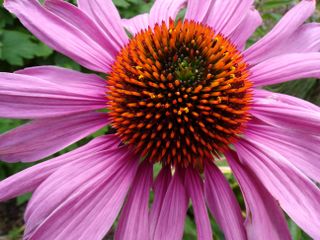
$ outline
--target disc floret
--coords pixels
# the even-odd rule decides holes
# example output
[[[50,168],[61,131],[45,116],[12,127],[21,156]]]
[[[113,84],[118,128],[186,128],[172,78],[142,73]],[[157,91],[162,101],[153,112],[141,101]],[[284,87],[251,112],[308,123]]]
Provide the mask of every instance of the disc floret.
[[[251,102],[251,94],[248,67],[241,54],[232,43],[221,35],[217,34],[209,27],[193,21],[176,22],[170,21],[169,27],[164,23],[141,32],[132,38],[128,45],[122,49],[115,62],[111,73],[108,77],[108,95],[113,125],[123,142],[129,144],[142,156],[153,162],[161,162],[165,164],[202,168],[204,161],[228,149],[229,145],[238,139],[238,135],[242,133],[245,124],[248,120],[249,116],[248,110]]]

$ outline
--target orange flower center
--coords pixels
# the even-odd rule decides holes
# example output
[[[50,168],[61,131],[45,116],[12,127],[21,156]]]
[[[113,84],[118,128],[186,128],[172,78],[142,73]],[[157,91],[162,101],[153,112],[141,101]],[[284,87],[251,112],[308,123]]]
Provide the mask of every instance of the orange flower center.
[[[232,43],[221,35],[217,34],[209,27],[193,21],[176,22],[170,21],[169,27],[164,23],[139,33],[134,36],[118,55],[108,79],[108,87],[107,96],[109,100],[109,108],[113,126],[124,143],[131,145],[137,152],[150,161],[176,166],[203,168],[204,161],[208,161],[214,156],[218,156],[237,140],[249,118],[248,110],[252,98],[248,67],[241,54]]]

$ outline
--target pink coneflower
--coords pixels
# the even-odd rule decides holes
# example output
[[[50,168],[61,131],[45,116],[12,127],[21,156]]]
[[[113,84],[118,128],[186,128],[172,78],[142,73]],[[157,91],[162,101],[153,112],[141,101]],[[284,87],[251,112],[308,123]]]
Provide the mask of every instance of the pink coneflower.
[[[68,153],[39,164],[0,182],[0,200],[4,201],[27,192],[34,192],[25,214],[25,239],[102,239],[120,214],[114,239],[151,240],[156,239],[181,240],[189,199],[193,206],[199,240],[213,239],[207,206],[227,238],[236,240],[249,239],[291,239],[282,209],[306,232],[315,239],[320,239],[320,190],[314,183],[320,181],[320,112],[318,107],[293,97],[264,91],[259,87],[295,79],[320,76],[320,25],[313,23],[303,24],[315,9],[315,1],[303,0],[286,14],[270,33],[248,49],[244,50],[246,41],[261,23],[260,15],[252,6],[253,0],[157,0],[150,12],[130,19],[121,19],[111,0],[78,0],[78,7],[60,0],[46,0],[43,6],[37,0],[5,0],[5,7],[11,12],[36,36],[48,45],[91,70],[108,74],[106,82],[98,76],[50,66],[29,68],[13,73],[1,73],[0,100],[0,116],[8,118],[33,119],[29,123],[0,136],[0,159],[9,162],[30,162],[45,158],[109,124],[116,133],[98,137],[86,145]],[[245,219],[226,179],[215,164],[224,154],[242,190],[247,210]],[[153,182],[153,166],[158,162],[163,168]],[[179,11],[187,5],[185,19],[174,21]],[[149,210],[149,193],[154,190],[154,200]],[[130,39],[125,29],[131,33]],[[98,110],[108,108],[108,112]]]

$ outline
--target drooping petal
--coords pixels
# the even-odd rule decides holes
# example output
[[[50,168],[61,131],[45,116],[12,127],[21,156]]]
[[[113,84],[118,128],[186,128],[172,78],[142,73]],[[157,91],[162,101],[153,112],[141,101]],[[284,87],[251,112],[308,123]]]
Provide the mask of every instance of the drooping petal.
[[[168,0],[156,0],[150,11],[149,18],[149,26],[154,27],[156,23],[161,24],[163,20],[164,21],[168,24],[170,18],[174,20],[175,20],[177,15],[182,8],[186,5],[187,0],[174,0],[176,1]]]
[[[41,67],[39,68],[30,68],[19,72],[19,74],[7,73],[0,73],[1,84],[0,89],[0,116],[6,118],[34,119],[39,118],[57,117],[104,108],[106,104],[106,100],[103,94],[105,89],[100,84],[96,86],[94,84],[99,78],[93,75],[87,75],[67,70],[56,68],[51,68]],[[48,75],[41,79],[41,72]],[[36,73],[32,75],[25,75],[26,72]],[[87,81],[80,82],[83,79]],[[40,71],[40,75],[36,74]]]
[[[148,210],[150,190],[152,184],[153,176],[153,166],[146,161],[142,163],[134,180],[126,202],[121,214],[118,225],[115,235],[115,239],[137,240],[138,239],[149,239],[149,233]]]
[[[139,160],[133,153],[124,148],[119,148],[112,151],[102,153],[79,163],[70,164],[59,170],[52,175],[37,189],[28,205],[25,217],[26,223],[25,239],[68,239],[71,235],[72,238],[81,240],[90,239],[97,240],[102,239],[109,230],[117,217],[136,172]],[[65,180],[69,180],[68,184],[65,184]]]
[[[0,181],[0,201],[5,201],[7,200],[29,192],[33,192],[42,182],[58,169],[63,167],[63,166],[72,162],[80,162],[95,153],[107,149],[113,149],[119,144],[119,140],[116,136],[110,135],[99,137],[93,140],[89,143],[68,153],[64,154],[60,156],[36,165],[11,176],[4,180]]]
[[[46,0],[44,3],[44,7],[52,13],[59,17],[68,23],[79,29],[87,35],[89,36],[102,47],[107,50],[115,56],[121,49],[124,44],[120,46],[114,41],[110,35],[104,33],[99,27],[88,15],[72,4],[64,1],[58,0]]]
[[[211,225],[206,206],[204,194],[204,189],[202,180],[200,176],[197,172],[192,169],[187,169],[185,176],[185,184],[187,192],[191,199],[194,212],[197,230],[197,235],[198,239],[205,240],[209,240],[213,239],[212,236],[212,232]]]
[[[101,113],[89,112],[90,113],[76,114],[69,116],[35,120],[0,136],[0,159],[4,161],[13,162],[29,162],[39,160],[52,154],[83,138],[107,125],[109,121],[106,115]]]
[[[160,214],[165,196],[167,192],[167,190],[172,178],[170,168],[166,167],[162,168],[154,184],[154,199],[150,212],[150,235],[149,233],[150,239],[154,239],[155,233],[156,228],[158,224]]]
[[[287,41],[290,36],[305,22],[305,20],[311,16],[315,9],[315,5],[316,1],[314,0],[303,0],[294,7],[288,12],[287,12],[275,27],[264,37],[244,52],[245,58],[247,62],[253,65],[263,61],[268,58],[268,52],[272,51],[273,48],[277,47],[277,45],[283,41]]]
[[[285,38],[280,42],[264,53],[263,58],[265,60],[275,56],[278,56],[283,54],[294,53],[319,52],[320,48],[320,23],[308,23],[301,26],[293,33],[289,37]]]
[[[250,139],[250,142],[242,138],[235,146],[240,159],[240,160],[252,170],[272,196],[276,199],[284,210],[302,229],[312,237],[316,239],[320,238],[320,211],[319,207],[320,197],[320,191],[318,187],[280,154],[257,139]]]
[[[268,192],[250,169],[240,163],[235,154],[227,154],[226,157],[238,181],[244,197],[247,209],[245,225],[246,226],[247,234],[249,240],[263,240],[267,239],[280,240],[290,240],[291,238],[287,224],[283,214],[278,204],[272,196]]]
[[[216,0],[188,0],[187,8],[186,12],[185,19],[189,20],[193,20],[199,22],[203,22],[207,15],[207,13],[211,11]]]
[[[74,60],[89,69],[102,72],[108,72],[115,56],[109,53],[114,52],[111,45],[107,50],[98,44],[94,39],[81,29],[81,26],[76,27],[73,22],[68,22],[47,10],[36,0],[6,0],[4,3],[5,8],[18,17],[21,22],[38,38],[49,46]],[[82,24],[86,24],[85,19]]]
[[[149,14],[145,13],[146,14],[141,14],[134,17],[130,19],[122,19],[122,23],[125,28],[133,35],[134,35],[143,30],[148,29],[149,21]]]
[[[155,231],[154,238],[150,239],[159,240],[173,240],[182,239],[186,214],[187,213],[188,201],[183,182],[183,178],[178,170],[177,170],[172,178],[165,195],[163,201],[157,225]]]
[[[320,182],[320,163],[319,159],[320,153],[319,145],[320,143],[320,139],[315,136],[297,132],[281,129],[277,127],[271,126],[262,122],[251,123],[252,122],[248,124],[248,128],[245,134],[246,137],[251,138],[257,139],[264,142],[268,146],[278,152],[287,159],[290,163],[294,165],[298,168],[306,175],[315,181]]]
[[[292,80],[297,80],[303,78],[320,78],[320,53],[294,53],[292,54],[286,54],[274,57],[273,57],[254,66],[250,70],[252,74],[250,78],[255,86],[265,86]]]
[[[77,0],[80,9],[93,18],[103,31],[117,44],[120,49],[127,43],[129,39],[121,23],[121,18],[115,6],[111,0]]]
[[[253,0],[215,0],[213,5],[208,6],[208,11],[206,16],[202,22],[210,26],[217,32],[222,34],[227,37],[232,34],[239,25],[245,18],[249,12],[252,7]]]
[[[215,218],[220,227],[223,231],[225,235],[226,239],[234,240],[237,239],[237,240],[246,239],[246,235],[243,223],[245,222],[241,215],[241,210],[237,201],[230,187],[228,182],[218,168],[212,163],[208,163],[205,167],[205,194],[208,206],[212,214]]]
[[[255,9],[250,9],[252,10],[248,11],[247,15],[239,25],[232,33],[229,37],[232,41],[238,48],[238,49],[242,51],[245,47],[246,43],[255,31],[262,23],[262,19],[259,12]]]
[[[255,95],[251,110],[251,114],[255,117],[271,125],[276,126],[280,128],[290,129],[292,131],[293,129],[298,132],[304,132],[310,134],[318,134],[320,126],[320,114],[319,110],[314,109],[310,108],[306,108],[297,104],[293,105],[281,101],[277,98],[272,97],[272,96],[276,94],[271,94],[271,97],[266,97],[261,97],[261,95]],[[301,102],[302,100],[298,101]]]

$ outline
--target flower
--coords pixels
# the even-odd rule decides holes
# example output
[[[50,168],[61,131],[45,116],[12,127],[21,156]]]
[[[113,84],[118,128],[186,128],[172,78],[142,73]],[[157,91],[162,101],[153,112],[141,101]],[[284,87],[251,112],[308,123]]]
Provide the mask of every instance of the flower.
[[[71,58],[88,69],[107,74],[107,82],[96,75],[50,66],[28,68],[12,73],[0,73],[0,117],[30,119],[28,123],[0,136],[0,159],[9,162],[31,162],[45,158],[109,124],[115,133],[102,136],[77,149],[29,168],[0,182],[0,202],[28,192],[34,192],[25,214],[25,239],[102,239],[120,214],[115,239],[181,239],[189,200],[193,206],[199,239],[213,239],[207,207],[225,234],[226,239],[291,239],[281,207],[305,232],[315,239],[320,239],[320,192],[315,183],[320,181],[320,112],[317,106],[290,96],[268,92],[259,87],[296,79],[320,76],[320,25],[315,23],[303,23],[315,10],[315,1],[303,0],[290,10],[268,34],[245,51],[245,42],[261,23],[260,14],[254,9],[252,0],[199,1],[195,0],[157,0],[148,14],[143,14],[130,19],[121,19],[111,0],[78,0],[78,7],[60,0],[46,0],[43,6],[37,0],[5,0],[4,5],[37,37],[49,46]],[[245,221],[229,184],[216,165],[224,154],[242,190],[247,210]],[[161,171],[153,182],[153,166],[156,162],[162,165]],[[179,11],[186,6],[185,20],[174,21]],[[154,200],[149,211],[149,195],[152,188],[154,192]],[[130,39],[125,29],[132,34]]]

